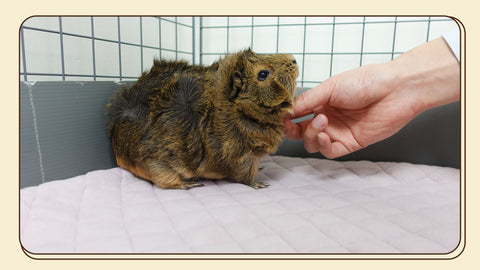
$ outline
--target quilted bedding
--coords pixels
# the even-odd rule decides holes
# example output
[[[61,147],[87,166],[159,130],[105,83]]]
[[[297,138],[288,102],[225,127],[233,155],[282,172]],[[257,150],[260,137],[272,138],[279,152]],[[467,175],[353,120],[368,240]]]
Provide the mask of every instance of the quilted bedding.
[[[96,171],[68,179],[44,183],[35,187],[24,188],[20,192],[20,234],[23,247],[31,253],[325,253],[448,253],[457,247],[460,237],[460,178],[458,169],[403,163],[358,161],[351,162],[271,156],[262,160],[257,180],[269,182],[270,187],[256,190],[244,185],[226,181],[204,181],[205,186],[188,190],[162,190],[120,168]]]

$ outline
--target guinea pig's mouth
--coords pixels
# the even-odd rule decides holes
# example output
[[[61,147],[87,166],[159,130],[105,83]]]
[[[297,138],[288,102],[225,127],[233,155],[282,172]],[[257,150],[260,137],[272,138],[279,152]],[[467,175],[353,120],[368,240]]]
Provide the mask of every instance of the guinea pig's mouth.
[[[260,105],[269,111],[271,113],[277,113],[289,111],[293,109],[293,99],[289,98],[277,105],[271,106]]]
[[[287,100],[283,102],[276,106],[280,109],[290,108],[292,106],[292,102],[289,100]]]

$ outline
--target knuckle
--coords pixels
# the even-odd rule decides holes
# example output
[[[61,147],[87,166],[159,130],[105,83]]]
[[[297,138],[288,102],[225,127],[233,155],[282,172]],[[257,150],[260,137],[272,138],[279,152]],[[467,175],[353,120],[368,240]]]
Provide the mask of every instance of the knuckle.
[[[316,147],[310,142],[306,140],[304,140],[304,144],[305,150],[309,153],[315,153],[319,151],[320,150]]]

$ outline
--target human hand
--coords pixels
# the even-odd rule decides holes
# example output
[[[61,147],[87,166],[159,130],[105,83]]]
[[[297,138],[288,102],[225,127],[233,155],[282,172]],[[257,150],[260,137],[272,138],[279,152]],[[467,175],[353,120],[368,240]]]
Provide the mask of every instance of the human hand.
[[[304,93],[295,99],[294,114],[293,119],[314,113],[314,118],[294,124],[288,116],[285,121],[286,134],[288,138],[298,140],[303,138],[305,149],[311,153],[320,151],[326,158],[335,158],[353,152],[373,143],[391,136],[416,116],[417,112],[415,101],[411,96],[394,91],[388,84],[389,78],[384,78],[387,74],[382,71],[383,65],[370,65],[342,73],[328,79],[318,86]]]
[[[389,137],[397,132],[417,115],[426,109],[454,101],[459,98],[459,65],[443,40],[437,39],[409,52],[388,63],[365,66],[339,74],[328,79],[318,86],[304,93],[295,99],[293,115],[285,117],[285,127],[287,138],[296,140],[303,139],[305,148],[309,152],[321,152],[326,158],[333,158],[345,155]],[[313,118],[294,124],[291,119],[302,117],[311,114],[315,114]]]

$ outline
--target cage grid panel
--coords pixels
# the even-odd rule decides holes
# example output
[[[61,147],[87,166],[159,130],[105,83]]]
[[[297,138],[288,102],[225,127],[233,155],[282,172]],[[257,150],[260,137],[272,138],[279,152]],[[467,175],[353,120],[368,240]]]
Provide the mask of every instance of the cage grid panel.
[[[250,21],[241,17],[243,24],[229,24],[229,18],[234,18],[238,20],[239,17],[211,18],[200,18],[200,34],[215,30],[224,30],[228,34],[213,41],[201,42],[200,63],[208,65],[228,52],[232,29],[251,29],[251,39],[249,44],[245,42],[244,48],[250,47],[256,52],[268,54],[281,53],[289,53],[295,56],[301,68],[298,83],[300,87],[313,87],[329,77],[346,70],[368,64],[386,62],[412,48],[437,37],[456,26],[455,22],[451,19],[446,17],[362,17],[251,17]],[[283,30],[290,39],[286,41],[292,43],[284,49],[285,44],[281,39]],[[438,25],[441,30],[432,35],[430,29]],[[214,43],[216,47],[207,47],[208,43]],[[379,33],[374,29],[384,27]],[[326,63],[328,67],[328,73],[324,68]],[[390,29],[385,29],[386,25]]]
[[[167,56],[176,60],[181,58],[194,62],[194,48],[193,43],[195,32],[194,18],[189,18],[190,23],[184,20],[178,21],[177,17],[170,18],[156,17],[32,17],[25,21],[20,30],[20,46],[21,64],[20,77],[22,81],[69,80],[126,80],[137,79],[141,73],[152,65],[153,59]],[[178,43],[178,27],[189,29],[192,46],[187,46],[187,50],[179,50]],[[131,52],[133,47],[139,48],[140,56],[132,57],[121,50],[126,50]],[[65,56],[67,52],[71,58],[74,51],[83,53],[66,62]],[[72,20],[79,20],[80,27],[72,27]],[[163,43],[162,35],[166,38],[174,41],[168,44]],[[66,50],[65,39],[69,39],[69,45],[74,48]],[[174,25],[172,33],[164,29],[170,25]],[[78,65],[91,67],[87,71],[83,68],[79,70]],[[63,29],[64,20],[69,21],[67,29]],[[130,20],[129,26],[122,30],[126,23],[122,20]],[[136,67],[136,73],[132,72],[131,61]],[[88,47],[84,45],[87,39],[90,43]],[[132,27],[132,20],[136,20],[133,24],[137,27]],[[124,70],[128,70],[128,74],[124,75]],[[59,21],[55,25],[54,20]],[[137,37],[131,37],[136,33]],[[77,42],[71,42],[73,38]],[[131,32],[136,28],[135,32]]]
[[[243,49],[250,48],[258,53],[266,54],[289,53],[295,56],[300,68],[298,86],[308,88],[313,87],[331,76],[346,70],[368,64],[388,61],[416,46],[438,37],[457,25],[449,17],[343,17],[303,17],[269,16],[265,17],[243,16],[225,16],[223,17],[33,17],[25,21],[20,30],[20,44],[21,62],[20,79],[24,81],[49,80],[134,80],[152,65],[153,58],[184,59],[195,65],[197,61],[203,65],[208,65],[225,55]]]

